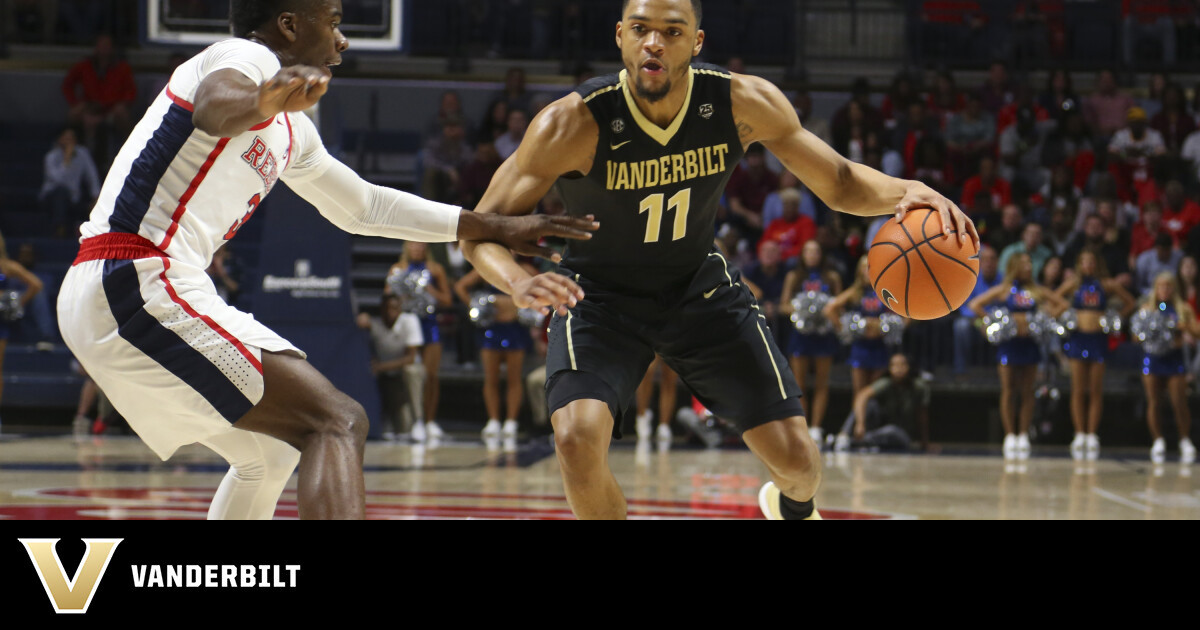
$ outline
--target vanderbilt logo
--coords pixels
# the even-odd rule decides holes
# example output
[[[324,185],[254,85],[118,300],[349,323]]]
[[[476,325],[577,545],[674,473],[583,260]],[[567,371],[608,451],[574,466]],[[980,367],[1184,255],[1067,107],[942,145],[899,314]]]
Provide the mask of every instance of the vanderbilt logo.
[[[27,551],[56,613],[61,614],[81,614],[86,613],[96,589],[108,566],[116,547],[124,539],[82,539],[86,546],[86,551],[73,577],[69,581],[55,547],[59,539],[19,539]]]

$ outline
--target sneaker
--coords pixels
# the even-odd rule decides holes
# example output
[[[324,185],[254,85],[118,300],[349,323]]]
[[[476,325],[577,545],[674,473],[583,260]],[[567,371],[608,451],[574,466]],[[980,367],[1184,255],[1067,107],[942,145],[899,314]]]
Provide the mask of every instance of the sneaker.
[[[636,417],[636,432],[639,440],[644,440],[649,438],[652,433],[652,427],[651,423],[652,419],[652,413],[648,410]]]
[[[1070,453],[1073,460],[1078,461],[1083,460],[1085,456],[1085,450],[1088,437],[1080,433],[1076,433],[1074,438],[1070,445]]]
[[[427,435],[430,440],[439,440],[444,438],[445,434],[443,430],[436,422],[431,420],[424,423]]]
[[[1088,461],[1097,461],[1100,449],[1100,443],[1096,434],[1089,434],[1086,436],[1085,451],[1085,456]]]
[[[482,432],[482,436],[485,442],[498,441],[500,438],[501,430],[501,424],[499,420],[491,419],[486,424]]]
[[[427,438],[426,426],[424,422],[415,422],[412,426],[410,435],[412,440],[417,443],[424,443]]]
[[[74,418],[72,425],[73,434],[77,437],[87,435],[91,425],[91,420],[84,415],[80,414]]]
[[[1007,434],[1004,440],[1003,451],[1004,459],[1009,460],[1016,459],[1017,455],[1017,438],[1015,434]]]
[[[780,506],[781,492],[778,488],[772,481],[768,481],[761,489],[758,496],[759,506],[767,520],[784,520],[780,510]],[[823,520],[820,515],[819,511],[814,507],[812,514],[806,520]]]
[[[1180,462],[1184,464],[1190,464],[1195,462],[1196,456],[1196,449],[1189,438],[1183,438],[1179,443],[1181,455],[1180,458]]]
[[[1017,437],[1016,446],[1016,455],[1018,460],[1027,460],[1030,456],[1031,447],[1028,434],[1022,434]]]
[[[809,427],[809,433],[814,442],[820,450],[822,444],[823,436],[823,430],[819,427]]]
[[[670,443],[673,439],[673,434],[669,424],[659,424],[657,429],[656,438],[658,442],[663,442]]]
[[[516,441],[518,434],[518,422],[514,419],[510,419],[503,422],[502,433],[502,438],[506,441]]]
[[[835,452],[846,452],[849,450],[851,443],[850,436],[840,432],[835,438],[834,447]]]
[[[1165,442],[1162,438],[1158,438],[1154,442],[1150,453],[1151,461],[1156,464],[1162,464],[1165,460],[1166,453]]]

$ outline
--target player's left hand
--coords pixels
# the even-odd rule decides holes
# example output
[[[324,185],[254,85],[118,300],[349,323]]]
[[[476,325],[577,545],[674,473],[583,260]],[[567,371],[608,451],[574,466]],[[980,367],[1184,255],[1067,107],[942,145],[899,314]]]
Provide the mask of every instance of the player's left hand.
[[[490,238],[520,255],[542,257],[557,263],[561,261],[561,254],[548,247],[540,246],[539,241],[546,237],[557,237],[578,240],[586,240],[591,238],[594,231],[599,228],[599,224],[592,215],[582,218],[575,218],[564,216],[530,215],[511,217],[499,217],[503,222]]]
[[[925,208],[933,209],[940,214],[944,231],[944,236],[948,238],[955,229],[961,241],[969,237],[972,239],[977,250],[980,244],[980,239],[973,221],[953,202],[926,185],[915,181],[909,188],[905,196],[897,205],[895,209],[895,217],[897,221],[902,221],[909,210]]]

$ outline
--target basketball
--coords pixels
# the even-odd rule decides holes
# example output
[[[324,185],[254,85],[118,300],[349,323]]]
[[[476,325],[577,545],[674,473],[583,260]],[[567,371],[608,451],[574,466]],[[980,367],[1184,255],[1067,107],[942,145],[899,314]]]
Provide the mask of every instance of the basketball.
[[[931,320],[950,314],[964,304],[974,289],[979,271],[978,249],[972,238],[961,242],[955,230],[949,238],[944,237],[941,216],[936,210],[919,209],[908,212],[901,223],[892,217],[879,230],[868,252],[870,280],[880,300],[895,313],[917,320]]]

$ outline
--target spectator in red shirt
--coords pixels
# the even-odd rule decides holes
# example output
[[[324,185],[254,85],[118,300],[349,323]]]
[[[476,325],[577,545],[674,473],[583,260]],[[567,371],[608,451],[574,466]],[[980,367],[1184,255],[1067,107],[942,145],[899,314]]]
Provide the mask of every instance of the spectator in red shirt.
[[[127,136],[131,128],[131,117],[130,108],[138,96],[132,70],[128,63],[116,56],[111,36],[101,34],[96,41],[94,55],[79,61],[70,69],[62,84],[62,90],[69,108],[68,117],[71,124],[82,125],[85,135],[85,143],[93,149],[93,154],[104,155],[96,150],[96,131],[103,124],[111,124],[119,140]]]
[[[1133,261],[1142,253],[1154,248],[1156,238],[1163,230],[1163,216],[1162,205],[1156,201],[1148,201],[1143,205],[1139,222],[1134,225],[1131,236],[1131,243],[1130,257]]]
[[[764,150],[761,144],[754,144],[747,149],[744,161],[738,165],[731,177],[726,190],[729,209],[734,214],[733,221],[747,237],[756,240],[762,229],[762,209],[766,196],[779,188],[778,177],[766,168]]]
[[[1183,185],[1178,180],[1172,180],[1166,185],[1163,196],[1164,205],[1163,210],[1163,226],[1170,235],[1178,242],[1186,237],[1193,227],[1200,225],[1200,205],[1186,197]]]
[[[778,241],[783,259],[789,265],[795,262],[801,254],[804,244],[816,236],[816,224],[812,219],[800,213],[799,209],[801,198],[799,191],[792,189],[785,189],[778,193],[784,207],[782,217],[771,222],[763,233],[763,242],[772,241]]]
[[[1003,207],[1011,203],[1011,186],[1009,182],[997,175],[995,159],[989,156],[984,156],[980,161],[980,167],[979,174],[966,180],[963,186],[961,207],[966,213],[971,214],[975,204],[975,199],[980,192],[990,192],[992,201],[991,207]]]

